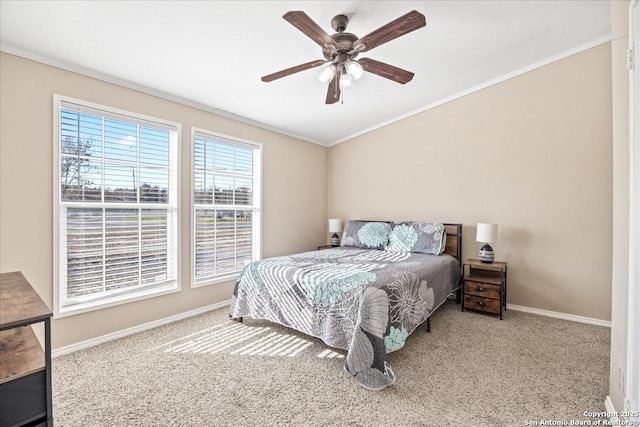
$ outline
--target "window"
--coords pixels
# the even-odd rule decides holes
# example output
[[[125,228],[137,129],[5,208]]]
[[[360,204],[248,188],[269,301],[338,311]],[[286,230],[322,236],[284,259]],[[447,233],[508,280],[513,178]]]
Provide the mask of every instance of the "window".
[[[177,153],[179,125],[62,97],[55,95],[54,106],[56,115],[54,211],[57,240],[55,247],[56,285],[54,296],[57,316],[75,313],[177,290],[178,256],[178,234]]]
[[[193,147],[193,282],[193,286],[215,283],[235,278],[243,267],[250,262],[260,258],[260,193],[261,145],[244,141],[235,140],[208,132],[194,129],[192,133]]]

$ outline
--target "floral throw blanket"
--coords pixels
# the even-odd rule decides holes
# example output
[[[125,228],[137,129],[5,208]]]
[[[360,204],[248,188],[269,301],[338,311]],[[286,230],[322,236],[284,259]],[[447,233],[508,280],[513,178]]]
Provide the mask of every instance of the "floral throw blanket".
[[[321,339],[330,346],[347,350],[344,367],[365,388],[379,390],[395,382],[395,375],[387,360],[387,354],[403,347],[406,339],[460,284],[461,272],[458,260],[448,255],[433,255],[342,247],[260,260],[252,263],[244,268],[236,282],[229,315],[234,318],[245,316],[269,320]]]

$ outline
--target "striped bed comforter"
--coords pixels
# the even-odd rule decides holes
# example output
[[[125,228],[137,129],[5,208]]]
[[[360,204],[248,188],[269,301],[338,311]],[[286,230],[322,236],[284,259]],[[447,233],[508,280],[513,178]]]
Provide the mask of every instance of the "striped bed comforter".
[[[387,360],[387,354],[404,346],[406,338],[460,285],[461,272],[458,260],[448,255],[432,255],[342,247],[260,260],[247,265],[236,280],[229,315],[234,318],[246,316],[268,320],[321,339],[330,346],[346,350],[345,369],[365,388],[379,390],[395,382],[395,375]]]

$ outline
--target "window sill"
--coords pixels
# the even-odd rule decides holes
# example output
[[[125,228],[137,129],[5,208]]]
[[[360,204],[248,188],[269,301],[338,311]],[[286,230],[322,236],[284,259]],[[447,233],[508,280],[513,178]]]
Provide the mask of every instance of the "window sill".
[[[237,272],[235,273],[210,279],[205,279],[201,281],[198,281],[194,279],[192,281],[191,288],[197,288],[231,281],[235,282],[241,273]]]
[[[150,289],[146,289],[135,292],[124,294],[87,302],[75,304],[60,308],[57,307],[53,317],[55,319],[66,317],[98,310],[119,305],[169,294],[181,291],[181,289],[177,282],[176,281]]]

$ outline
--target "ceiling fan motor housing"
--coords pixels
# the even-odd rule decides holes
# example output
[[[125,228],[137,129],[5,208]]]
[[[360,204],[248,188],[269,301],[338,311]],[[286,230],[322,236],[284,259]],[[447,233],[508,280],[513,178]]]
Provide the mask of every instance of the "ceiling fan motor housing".
[[[342,32],[331,35],[330,37],[335,40],[338,45],[338,49],[322,49],[323,54],[326,60],[333,61],[336,57],[342,53],[348,54],[347,56],[352,59],[358,55],[358,51],[353,51],[353,44],[358,40],[357,36],[351,33]]]
[[[330,36],[338,45],[338,47],[323,48],[322,51],[326,60],[338,63],[342,63],[348,59],[352,59],[356,57],[358,53],[357,51],[353,51],[353,45],[359,38],[353,34],[344,32],[346,30],[348,23],[348,16],[340,14],[342,15],[336,15],[331,21],[331,26],[337,33]]]

